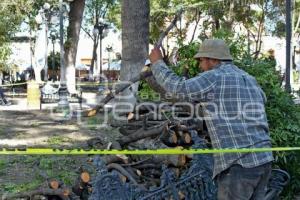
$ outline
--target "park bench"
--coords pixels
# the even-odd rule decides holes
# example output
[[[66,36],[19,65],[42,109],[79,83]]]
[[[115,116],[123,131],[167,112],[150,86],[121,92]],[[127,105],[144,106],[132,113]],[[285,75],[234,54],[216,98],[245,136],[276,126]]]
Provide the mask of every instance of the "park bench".
[[[213,159],[211,155],[205,154],[195,154],[189,168],[177,178],[172,170],[168,169],[168,167],[163,165],[162,171],[163,171],[162,175],[160,178],[160,187],[152,187],[150,190],[146,189],[140,185],[129,182],[123,182],[119,176],[119,172],[115,171],[110,172],[107,168],[103,160],[99,157],[93,160],[98,170],[96,177],[93,183],[93,191],[89,199],[92,200],[112,200],[110,199],[119,200],[161,200],[170,199],[177,200],[184,199],[179,195],[182,194],[185,200],[216,200],[217,196],[217,186],[212,179]],[[290,177],[288,173],[279,169],[273,169],[271,177],[268,184],[268,190],[265,197],[265,200],[272,200],[279,199],[279,196],[283,189],[290,181]],[[195,140],[194,149],[203,149],[207,148],[205,142],[198,137]]]
[[[42,104],[58,103],[59,101],[59,88],[56,88],[49,84],[47,85],[46,83],[46,85],[40,88],[40,109],[42,109]],[[77,92],[79,93],[69,93],[68,91],[67,98],[69,103],[79,103],[81,108],[82,104],[82,91]]]

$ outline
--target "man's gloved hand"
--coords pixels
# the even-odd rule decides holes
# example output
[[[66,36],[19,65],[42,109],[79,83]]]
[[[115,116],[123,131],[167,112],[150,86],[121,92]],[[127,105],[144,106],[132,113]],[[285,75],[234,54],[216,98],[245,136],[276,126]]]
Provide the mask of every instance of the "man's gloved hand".
[[[150,52],[149,58],[152,64],[159,60],[163,58],[161,52],[159,48],[154,48],[153,50],[152,48],[151,54]]]

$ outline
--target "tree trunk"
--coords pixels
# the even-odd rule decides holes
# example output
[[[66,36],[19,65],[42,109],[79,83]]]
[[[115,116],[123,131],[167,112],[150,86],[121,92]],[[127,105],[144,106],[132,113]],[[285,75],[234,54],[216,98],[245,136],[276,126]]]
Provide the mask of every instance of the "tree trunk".
[[[260,19],[257,33],[257,39],[255,45],[255,53],[254,58],[257,59],[261,51],[262,43],[262,37],[264,30],[265,14],[266,11],[265,10],[264,5],[262,5],[262,15]]]
[[[235,6],[235,2],[234,1],[230,1],[229,4],[229,8],[228,15],[227,19],[224,22],[224,28],[228,30],[229,31],[233,30],[232,29],[233,24],[234,20],[234,15],[235,9],[234,11]]]
[[[122,21],[122,65],[121,69],[120,76],[121,81],[128,81],[135,77],[139,75],[143,67],[148,56],[149,36],[149,20],[150,6],[149,0],[122,0],[122,13],[121,17]],[[127,90],[123,92],[122,96],[128,98],[119,98],[119,102],[129,103],[133,107],[136,101],[135,95],[136,95],[138,87],[138,83],[132,84],[132,90],[127,89]],[[125,106],[120,106],[124,109]]]
[[[93,78],[94,76],[95,68],[96,70],[97,66],[97,51],[98,41],[98,37],[94,37],[93,42],[93,53],[91,62],[90,73],[90,78]],[[96,68],[94,67],[96,66]]]
[[[85,4],[85,0],[76,0],[70,3],[69,21],[69,24],[67,32],[67,40],[65,44],[65,58],[66,72],[66,76],[68,91],[72,93],[75,93],[76,89],[75,70],[76,59],[78,42],[79,41],[80,29],[83,16],[83,13]]]
[[[2,84],[3,81],[3,73],[4,72],[0,71],[0,87],[3,83]]]

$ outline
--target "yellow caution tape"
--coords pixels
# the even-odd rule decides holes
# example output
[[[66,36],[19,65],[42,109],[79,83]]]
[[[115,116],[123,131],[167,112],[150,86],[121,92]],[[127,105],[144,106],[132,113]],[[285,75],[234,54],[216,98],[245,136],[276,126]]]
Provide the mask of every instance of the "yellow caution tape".
[[[114,83],[79,83],[75,85],[78,86],[100,86],[101,85],[106,86],[110,86],[116,84]]]
[[[28,83],[26,82],[21,82],[23,83],[18,83],[10,84],[0,85],[0,87],[8,87],[12,86],[25,85]]]
[[[76,86],[99,86],[101,85],[106,86],[110,86],[116,83],[77,83]],[[0,87],[9,87],[14,86],[25,85],[28,83],[26,82],[21,82],[23,83],[18,83],[10,84],[0,85]],[[59,83],[54,83],[51,85],[59,85]],[[41,84],[44,83],[43,81]]]
[[[228,153],[247,153],[260,152],[283,151],[300,151],[300,147],[276,147],[274,148],[254,148],[232,149],[176,149],[178,148],[172,149],[167,149],[145,150],[116,150],[94,149],[65,149],[37,148],[0,148],[0,155],[86,155],[90,154],[97,155],[116,155],[120,154],[133,155],[155,155],[188,154],[205,154]]]

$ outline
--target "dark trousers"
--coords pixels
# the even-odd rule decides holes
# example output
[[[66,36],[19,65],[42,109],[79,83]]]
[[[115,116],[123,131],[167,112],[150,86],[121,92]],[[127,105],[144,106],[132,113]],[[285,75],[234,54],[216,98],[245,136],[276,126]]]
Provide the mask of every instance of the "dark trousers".
[[[266,194],[268,181],[271,174],[271,162],[266,164],[252,168],[244,168],[240,165],[234,165],[217,176],[218,192],[217,197],[218,195],[218,200],[263,200]]]
[[[7,100],[6,100],[3,92],[1,88],[0,89],[0,97],[5,105],[6,103],[7,105]]]

